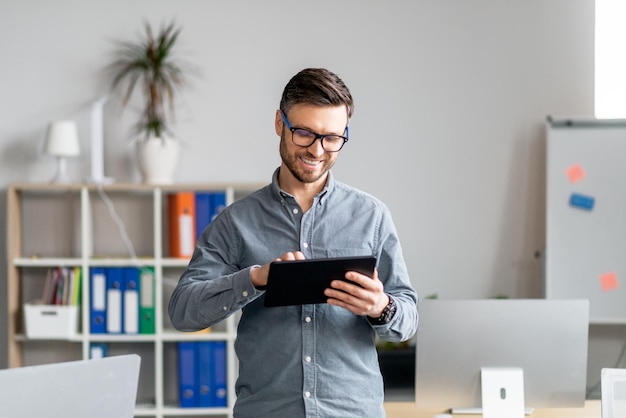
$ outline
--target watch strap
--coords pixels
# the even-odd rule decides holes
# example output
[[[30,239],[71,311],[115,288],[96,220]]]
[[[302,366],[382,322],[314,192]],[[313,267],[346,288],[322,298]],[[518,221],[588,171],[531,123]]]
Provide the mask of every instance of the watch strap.
[[[381,314],[378,318],[374,318],[368,317],[369,322],[374,325],[381,325],[389,323],[394,316],[397,310],[397,306],[394,299],[391,295],[387,294],[389,301],[387,305],[383,310]]]

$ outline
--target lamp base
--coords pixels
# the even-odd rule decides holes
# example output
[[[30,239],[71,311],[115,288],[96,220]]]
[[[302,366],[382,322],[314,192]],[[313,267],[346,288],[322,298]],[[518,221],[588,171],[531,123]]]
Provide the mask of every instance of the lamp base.
[[[66,157],[61,156],[57,156],[57,170],[55,175],[50,181],[51,184],[64,184],[71,183],[67,175],[66,161]]]

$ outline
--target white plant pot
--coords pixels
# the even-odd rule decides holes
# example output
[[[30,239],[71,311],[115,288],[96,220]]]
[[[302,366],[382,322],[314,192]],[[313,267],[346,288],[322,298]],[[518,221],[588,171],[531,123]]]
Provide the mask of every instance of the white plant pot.
[[[149,184],[170,184],[174,183],[174,176],[178,163],[180,142],[170,138],[163,139],[155,137],[145,140],[138,140],[136,148],[137,158],[143,182]]]

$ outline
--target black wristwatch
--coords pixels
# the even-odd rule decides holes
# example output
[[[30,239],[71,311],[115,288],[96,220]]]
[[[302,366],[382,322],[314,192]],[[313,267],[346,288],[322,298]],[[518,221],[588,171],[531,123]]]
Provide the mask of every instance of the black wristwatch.
[[[397,310],[397,306],[394,299],[388,294],[389,301],[387,305],[383,310],[381,314],[378,318],[374,318],[368,317],[369,322],[374,325],[381,325],[389,323],[394,316]]]

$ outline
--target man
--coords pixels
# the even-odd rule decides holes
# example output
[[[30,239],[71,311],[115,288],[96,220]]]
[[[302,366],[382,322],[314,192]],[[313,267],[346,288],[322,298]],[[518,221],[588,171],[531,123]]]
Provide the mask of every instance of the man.
[[[353,101],[349,90],[338,76],[324,69],[305,69],[294,76],[285,87],[275,119],[275,130],[280,139],[281,166],[275,171],[271,184],[230,205],[207,227],[198,240],[194,254],[170,300],[169,315],[175,327],[185,331],[198,330],[217,323],[242,308],[235,346],[240,368],[236,388],[237,399],[233,413],[237,418],[384,417],[382,381],[375,346],[376,335],[385,340],[402,341],[412,338],[417,328],[417,295],[410,282],[397,234],[387,207],[373,197],[335,180],[330,170],[348,139],[348,124],[353,111]],[[345,275],[352,283],[336,279],[326,291],[327,304],[265,308],[263,299],[270,261],[354,256],[373,255],[377,257],[377,267],[372,278],[350,271]]]

